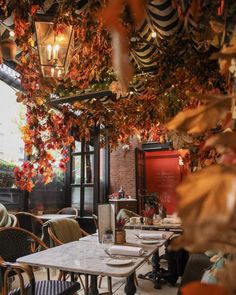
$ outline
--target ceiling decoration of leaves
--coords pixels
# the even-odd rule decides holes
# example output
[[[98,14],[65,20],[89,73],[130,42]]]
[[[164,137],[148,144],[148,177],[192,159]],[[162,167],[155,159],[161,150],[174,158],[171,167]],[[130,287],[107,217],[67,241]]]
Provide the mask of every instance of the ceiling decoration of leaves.
[[[15,172],[19,187],[31,190],[38,178],[46,183],[50,181],[52,176],[53,150],[58,149],[63,157],[59,166],[63,169],[68,158],[66,152],[68,145],[74,143],[70,131],[75,130],[79,136],[89,140],[91,129],[94,125],[101,125],[101,140],[103,144],[104,134],[108,135],[110,146],[114,147],[120,142],[127,142],[130,136],[137,134],[143,139],[157,138],[158,131],[163,124],[183,109],[190,112],[200,104],[200,108],[207,108],[207,105],[201,105],[198,98],[188,97],[189,92],[201,93],[225,91],[226,87],[224,79],[219,72],[218,60],[210,58],[212,54],[220,52],[221,48],[229,43],[233,34],[232,26],[228,29],[227,18],[233,18],[233,12],[222,1],[172,0],[149,0],[145,1],[121,0],[114,1],[100,0],[53,1],[49,0],[1,0],[0,10],[2,34],[1,39],[12,39],[17,44],[17,53],[14,60],[3,59],[5,63],[19,71],[24,92],[17,93],[17,102],[27,105],[27,122],[23,130],[26,151],[31,159]],[[75,48],[69,70],[64,79],[44,78],[40,70],[33,20],[36,14],[56,14],[55,29],[60,29],[61,24],[73,24],[75,31]],[[93,99],[57,105],[57,111],[52,105],[52,97],[69,97],[108,89],[117,94],[116,98],[107,96],[103,99]],[[214,120],[210,123],[203,123],[210,128],[218,121]],[[215,30],[223,21],[223,32]],[[10,36],[10,30],[14,30],[15,36]],[[214,30],[210,25],[214,22]]]

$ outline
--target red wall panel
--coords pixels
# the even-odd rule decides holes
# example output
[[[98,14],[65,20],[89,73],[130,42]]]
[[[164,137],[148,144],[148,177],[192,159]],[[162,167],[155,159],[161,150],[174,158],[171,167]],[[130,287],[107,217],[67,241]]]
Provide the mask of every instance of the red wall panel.
[[[160,198],[161,202],[167,209],[167,213],[170,214],[176,211],[177,202],[176,198],[176,194],[175,190],[177,185],[181,182],[181,168],[179,164],[179,153],[176,151],[157,151],[155,152],[146,152],[145,155],[146,184],[146,188],[148,193],[156,192]]]

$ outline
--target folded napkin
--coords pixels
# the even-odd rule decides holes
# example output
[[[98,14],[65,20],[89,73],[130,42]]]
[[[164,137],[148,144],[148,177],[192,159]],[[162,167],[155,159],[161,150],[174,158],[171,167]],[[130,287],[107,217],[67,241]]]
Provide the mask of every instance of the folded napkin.
[[[109,248],[109,253],[112,255],[120,255],[141,256],[144,252],[143,248],[139,247],[125,246],[114,245]]]
[[[174,217],[176,218],[165,218],[161,221],[164,223],[174,224],[178,224],[182,222],[181,221],[180,218]]]
[[[149,233],[141,233],[140,235],[139,233],[139,238],[142,239],[162,239],[164,238],[164,234],[162,233],[151,233],[153,234]]]

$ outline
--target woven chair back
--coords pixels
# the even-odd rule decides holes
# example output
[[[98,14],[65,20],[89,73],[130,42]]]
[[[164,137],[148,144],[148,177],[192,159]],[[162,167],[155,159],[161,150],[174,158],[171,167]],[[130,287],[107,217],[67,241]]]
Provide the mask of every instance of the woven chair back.
[[[9,227],[7,228],[1,228],[0,231],[0,255],[5,261],[14,262],[15,262],[17,258],[27,255],[31,253],[31,245],[29,241],[29,236],[26,231],[22,231],[21,229],[14,227]]]
[[[34,215],[30,213],[24,212],[19,212],[15,215],[17,218],[19,227],[25,229],[34,234],[38,237],[41,237],[42,235],[42,228],[43,222],[38,218]]]

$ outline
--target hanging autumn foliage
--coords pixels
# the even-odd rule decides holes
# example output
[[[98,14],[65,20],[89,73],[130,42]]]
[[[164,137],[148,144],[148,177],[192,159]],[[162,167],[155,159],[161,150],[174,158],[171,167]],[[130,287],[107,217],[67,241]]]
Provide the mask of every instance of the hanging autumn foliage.
[[[65,163],[67,159],[67,147],[74,142],[70,132],[76,131],[77,136],[89,140],[91,136],[91,129],[95,126],[101,126],[101,143],[104,144],[104,137],[108,135],[110,147],[114,148],[121,142],[128,143],[129,137],[138,134],[142,140],[149,139],[164,141],[166,137],[166,131],[162,124],[169,120],[181,110],[193,108],[199,105],[196,99],[189,99],[187,93],[192,92],[204,93],[224,87],[224,81],[219,75],[217,62],[208,59],[210,55],[204,50],[198,50],[191,43],[188,32],[175,34],[171,37],[157,39],[153,47],[158,56],[155,60],[156,68],[154,73],[146,74],[139,70],[140,64],[135,64],[128,51],[141,47],[145,39],[138,42],[131,42],[131,37],[140,38],[140,28],[147,19],[147,3],[143,1],[124,0],[114,1],[96,1],[87,4],[79,13],[74,2],[67,0],[62,2],[57,10],[55,28],[59,28],[64,23],[73,25],[75,32],[75,48],[68,73],[64,79],[44,79],[41,73],[34,40],[33,16],[40,10],[44,12],[45,8],[41,1],[21,1],[11,0],[11,7],[14,18],[14,27],[17,45],[22,49],[18,70],[21,74],[21,79],[24,93],[17,93],[17,101],[27,106],[27,118],[26,125],[22,129],[26,152],[29,157],[29,161],[15,171],[17,183],[22,189],[31,190],[38,180],[42,180],[46,183],[53,179],[52,166],[55,160],[52,152],[57,149],[61,155],[60,168],[65,169]],[[115,73],[122,86],[117,87],[124,96],[104,104],[98,100],[87,102],[80,101],[69,105],[60,105],[56,111],[50,104],[52,92],[62,97],[91,89],[92,91],[104,89],[109,89],[109,85],[116,80]],[[189,27],[190,12],[197,23],[201,21],[201,36],[206,36],[207,41],[201,42],[201,47],[209,43],[209,13],[216,14],[218,5],[212,4],[212,10],[205,10],[206,15],[205,20],[200,1],[194,1],[182,13]],[[0,2],[0,7],[7,16],[7,7]],[[180,13],[179,1],[172,1]],[[130,85],[132,70],[135,75]],[[141,83],[143,91],[136,90]],[[180,26],[182,26],[181,15],[179,14]],[[194,40],[200,40],[195,33]],[[209,125],[214,125],[215,120]]]

